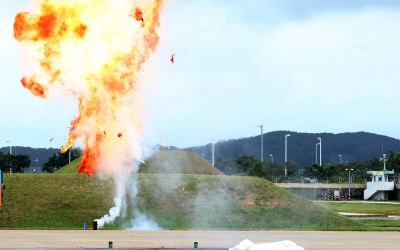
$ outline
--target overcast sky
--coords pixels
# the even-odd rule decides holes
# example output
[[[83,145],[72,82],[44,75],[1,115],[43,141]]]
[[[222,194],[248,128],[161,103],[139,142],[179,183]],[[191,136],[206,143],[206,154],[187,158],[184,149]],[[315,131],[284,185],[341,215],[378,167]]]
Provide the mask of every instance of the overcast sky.
[[[164,136],[166,144],[184,147],[203,145],[213,141],[233,139],[258,135],[261,129],[254,125],[263,123],[265,132],[280,130],[315,133],[324,132],[336,133],[366,131],[400,139],[399,93],[400,41],[400,1],[328,1],[269,1],[175,0],[167,5],[161,21],[160,42],[157,52],[151,56],[145,67],[153,67],[157,73],[149,76],[142,91],[146,113],[143,121],[144,127],[143,136],[146,143],[153,144],[160,143],[160,136]],[[20,80],[25,74],[17,44],[13,37],[12,27],[15,14],[32,2],[27,0],[10,1],[0,0],[0,79],[1,83],[0,100],[0,146],[8,146],[7,140],[11,140],[13,146],[47,147],[59,147],[64,144],[70,120],[77,116],[77,100],[62,96],[45,100],[35,97],[20,85]],[[175,64],[169,63],[169,56],[175,52]]]

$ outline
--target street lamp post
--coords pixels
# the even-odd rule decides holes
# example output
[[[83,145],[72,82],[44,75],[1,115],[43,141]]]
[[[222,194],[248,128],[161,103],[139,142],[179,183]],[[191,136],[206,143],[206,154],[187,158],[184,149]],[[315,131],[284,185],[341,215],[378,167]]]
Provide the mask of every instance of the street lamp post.
[[[342,155],[339,154],[340,160],[340,164],[342,164]]]
[[[320,146],[320,143],[316,143],[316,159],[315,163],[318,163],[318,157],[317,148],[319,144]]]
[[[211,151],[212,155],[211,156],[211,160],[212,162],[211,163],[213,167],[215,163],[214,158],[215,160],[215,144],[216,143],[212,142],[211,147]]]
[[[5,141],[10,143],[10,154],[11,156],[12,152],[11,140],[7,140],[9,141]]]
[[[9,141],[5,141],[10,143],[10,154],[11,156],[12,152],[11,140],[7,140]],[[12,173],[12,167],[10,162],[10,173]]]
[[[285,176],[287,176],[287,168],[286,164],[287,160],[287,137],[291,136],[289,135],[291,134],[285,134]]]
[[[387,162],[386,154],[383,154],[383,158],[380,158],[380,161],[383,161],[384,165],[384,169],[383,169],[385,172],[386,168],[386,160]]]
[[[349,186],[348,190],[349,189],[348,193],[350,196],[350,189],[351,175],[351,171],[353,171],[353,169],[352,168],[348,169],[347,168],[344,170],[349,172]]]
[[[319,142],[320,148],[320,167],[322,164],[322,141],[321,137],[316,138],[321,142]]]
[[[271,163],[273,163],[273,154],[270,154],[271,159]]]
[[[36,159],[34,160],[32,160],[32,166],[30,170],[30,174],[33,167],[34,169],[34,162],[38,162],[40,160]]]
[[[263,124],[259,125],[255,125],[261,128],[261,160],[263,163]]]

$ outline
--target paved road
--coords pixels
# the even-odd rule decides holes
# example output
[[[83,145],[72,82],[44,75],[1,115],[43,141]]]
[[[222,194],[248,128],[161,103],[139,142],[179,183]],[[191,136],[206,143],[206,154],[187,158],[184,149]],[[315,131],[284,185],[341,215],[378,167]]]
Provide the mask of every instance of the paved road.
[[[53,248],[67,248],[71,249],[82,248],[108,248],[108,242],[112,240],[114,248],[193,248],[194,242],[198,242],[198,248],[226,248],[233,247],[238,244],[244,239],[248,239],[255,243],[265,243],[286,240],[290,240],[303,247],[307,250],[350,249],[400,249],[399,232],[331,232],[267,231],[142,231],[96,230],[0,230],[0,249],[9,249],[18,248],[22,249]]]

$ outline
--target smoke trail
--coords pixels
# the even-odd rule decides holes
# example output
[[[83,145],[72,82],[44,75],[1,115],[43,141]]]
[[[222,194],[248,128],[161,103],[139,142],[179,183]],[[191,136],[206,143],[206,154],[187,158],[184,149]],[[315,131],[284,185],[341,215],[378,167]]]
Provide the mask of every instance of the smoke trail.
[[[139,159],[128,162],[118,171],[114,172],[112,177],[115,182],[116,195],[114,199],[114,206],[110,209],[108,214],[97,220],[99,230],[106,224],[112,223],[119,216],[126,222],[122,225],[124,229],[137,230],[157,230],[162,229],[157,224],[157,223],[138,211],[136,200],[138,192],[138,176],[134,173],[137,173],[139,169],[139,164],[144,161]],[[145,145],[141,145],[143,160],[149,158],[154,152],[154,148]],[[108,174],[103,172],[99,172],[99,178],[108,178]],[[133,213],[133,219],[129,218],[127,213],[128,207]],[[128,205],[128,201],[130,201]]]

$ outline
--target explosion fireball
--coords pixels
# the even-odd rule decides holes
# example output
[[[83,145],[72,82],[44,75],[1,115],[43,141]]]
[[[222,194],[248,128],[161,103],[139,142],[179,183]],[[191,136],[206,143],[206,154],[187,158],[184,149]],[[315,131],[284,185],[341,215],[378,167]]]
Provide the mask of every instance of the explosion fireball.
[[[20,48],[28,69],[28,76],[21,78],[21,84],[34,95],[41,98],[46,98],[56,91],[62,91],[79,99],[78,116],[72,121],[67,143],[61,150],[62,154],[73,146],[78,138],[83,141],[84,153],[78,171],[89,176],[100,170],[108,174],[133,158],[141,159],[141,151],[139,146],[141,125],[140,104],[137,91],[140,87],[137,77],[143,64],[156,49],[159,41],[157,30],[160,24],[160,16],[165,0],[85,0],[41,0],[34,3],[29,12],[20,12],[15,16],[14,27],[14,38],[20,42]]]

